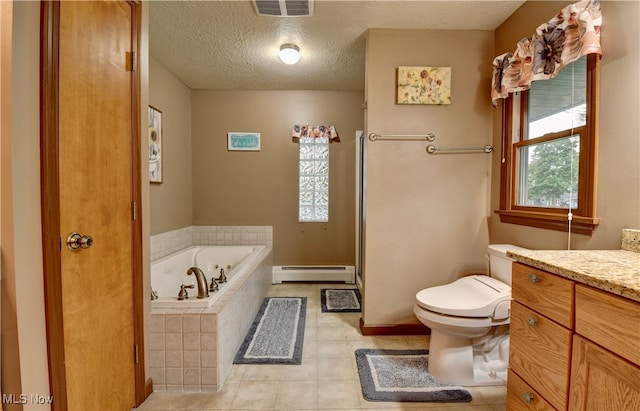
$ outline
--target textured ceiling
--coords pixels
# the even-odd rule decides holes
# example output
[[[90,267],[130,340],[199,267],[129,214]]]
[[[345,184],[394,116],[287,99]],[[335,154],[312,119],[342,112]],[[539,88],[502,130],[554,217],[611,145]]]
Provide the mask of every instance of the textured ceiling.
[[[258,16],[251,1],[246,0],[183,1],[150,1],[150,55],[192,89],[234,89],[345,90],[360,91],[364,90],[365,35],[368,28],[447,29],[472,30],[494,30],[524,2],[507,0],[491,1],[472,0],[460,1],[390,0],[342,1],[316,0],[312,17],[272,17]],[[282,43],[296,43],[300,48],[302,57],[300,62],[293,66],[284,65],[276,56]]]

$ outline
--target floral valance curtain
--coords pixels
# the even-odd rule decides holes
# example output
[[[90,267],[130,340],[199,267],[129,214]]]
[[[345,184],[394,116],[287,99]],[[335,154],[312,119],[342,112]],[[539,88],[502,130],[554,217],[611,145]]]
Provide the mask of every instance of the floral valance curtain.
[[[333,126],[329,125],[320,125],[316,126],[306,125],[295,125],[292,131],[292,140],[294,143],[298,143],[301,137],[318,138],[327,138],[330,143],[336,142],[340,142],[339,136],[336,130]]]
[[[521,39],[515,52],[502,54],[494,59],[491,94],[492,104],[496,105],[498,99],[507,97],[509,93],[528,89],[533,81],[553,78],[565,66],[577,60],[584,55],[595,53],[601,54],[600,37],[600,30],[602,19],[599,0],[583,0],[563,8],[552,20],[539,26],[532,37]]]

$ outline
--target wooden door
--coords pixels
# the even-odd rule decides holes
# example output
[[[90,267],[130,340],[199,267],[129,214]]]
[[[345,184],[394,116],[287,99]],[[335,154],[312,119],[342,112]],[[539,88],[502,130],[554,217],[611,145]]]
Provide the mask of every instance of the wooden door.
[[[57,42],[57,64],[51,65],[58,73],[47,73],[57,85],[48,115],[55,117],[56,125],[46,124],[58,138],[43,142],[43,155],[50,159],[43,166],[44,172],[57,172],[57,181],[49,176],[43,184],[50,189],[43,194],[45,211],[44,224],[48,234],[55,230],[57,218],[60,230],[45,239],[45,283],[47,298],[50,370],[55,409],[80,410],[127,410],[136,405],[135,327],[137,326],[134,306],[136,242],[136,222],[134,218],[136,191],[136,145],[138,122],[132,52],[135,42],[135,13],[132,5],[124,1],[63,2],[48,4],[54,11],[48,15],[56,21],[52,36]],[[81,247],[73,249],[67,246],[69,236],[75,232],[85,241]],[[57,257],[49,245],[54,236],[58,237]]]

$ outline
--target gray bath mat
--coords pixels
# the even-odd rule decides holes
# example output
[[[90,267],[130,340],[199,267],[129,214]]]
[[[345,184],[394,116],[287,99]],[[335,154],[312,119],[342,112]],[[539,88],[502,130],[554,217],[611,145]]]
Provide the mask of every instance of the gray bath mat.
[[[321,306],[322,312],[361,312],[361,296],[360,291],[357,289],[321,289]]]
[[[301,364],[306,312],[306,297],[267,297],[263,302],[251,327],[234,360],[235,364]]]
[[[470,393],[462,387],[453,385],[437,380],[427,372],[428,358],[428,350],[399,350],[357,349],[355,354],[364,398],[370,401],[417,402],[468,402],[472,399]]]

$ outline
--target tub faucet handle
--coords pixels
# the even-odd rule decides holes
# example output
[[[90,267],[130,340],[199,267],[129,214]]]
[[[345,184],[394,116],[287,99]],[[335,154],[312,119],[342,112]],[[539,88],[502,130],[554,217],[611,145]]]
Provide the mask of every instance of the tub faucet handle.
[[[227,277],[226,277],[224,268],[221,268],[220,271],[220,276],[214,280],[217,281],[219,283],[223,283],[227,282]]]
[[[209,288],[209,292],[214,292],[219,290],[219,285],[215,278],[212,278],[211,281]]]
[[[191,289],[195,288],[193,284],[189,285],[181,284],[179,293],[178,294],[178,300],[182,300],[190,298],[188,296],[187,288]]]

